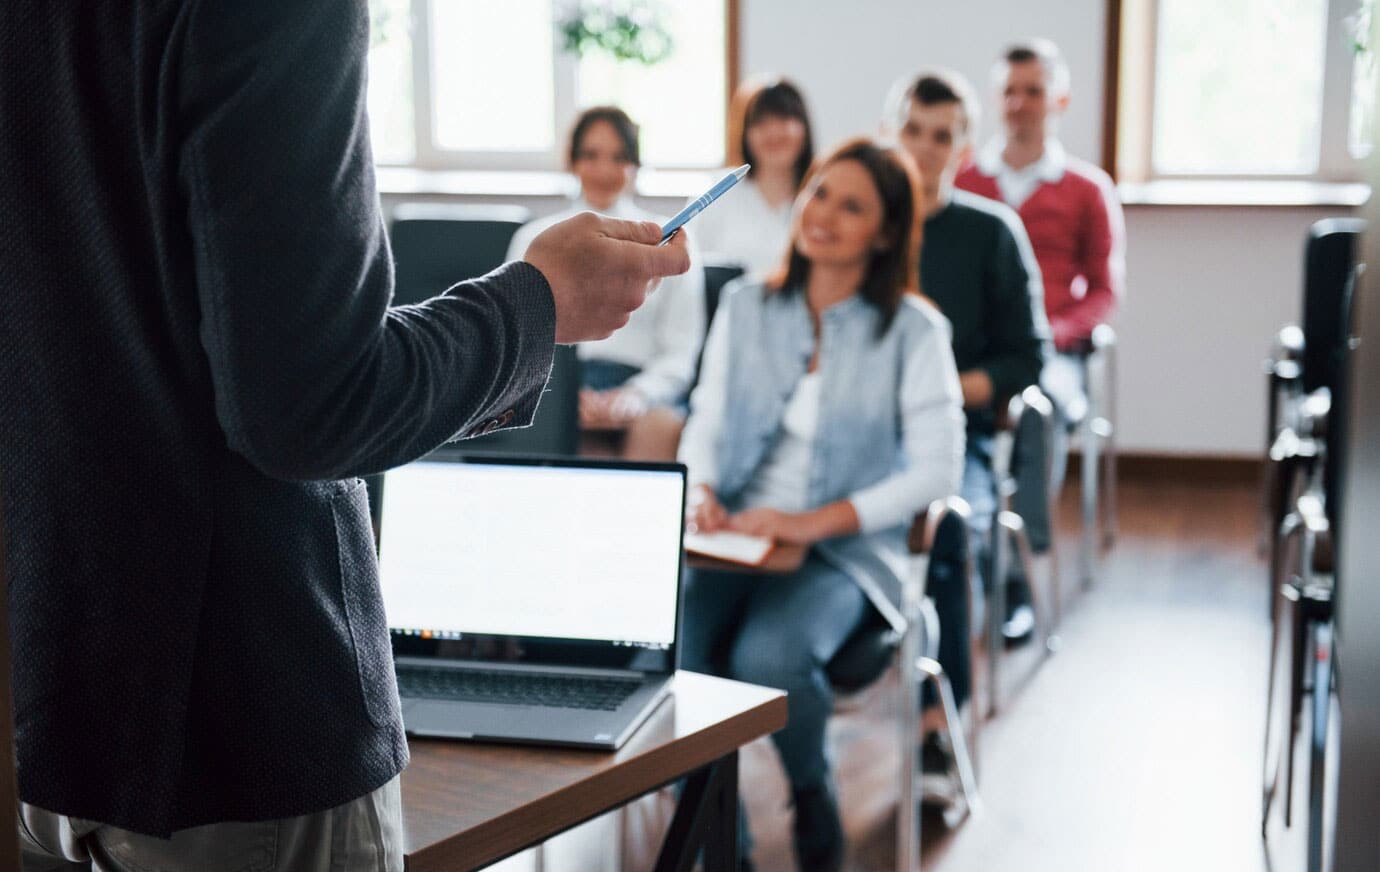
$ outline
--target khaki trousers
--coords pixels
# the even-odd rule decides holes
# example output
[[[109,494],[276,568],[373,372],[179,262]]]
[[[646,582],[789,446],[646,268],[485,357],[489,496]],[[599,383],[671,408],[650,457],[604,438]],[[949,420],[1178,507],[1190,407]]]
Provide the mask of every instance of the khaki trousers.
[[[26,869],[49,870],[62,859],[101,872],[403,872],[399,778],[395,778],[371,793],[332,809],[299,817],[250,823],[234,822],[211,824],[177,831],[166,840],[49,812],[21,803],[19,833]]]

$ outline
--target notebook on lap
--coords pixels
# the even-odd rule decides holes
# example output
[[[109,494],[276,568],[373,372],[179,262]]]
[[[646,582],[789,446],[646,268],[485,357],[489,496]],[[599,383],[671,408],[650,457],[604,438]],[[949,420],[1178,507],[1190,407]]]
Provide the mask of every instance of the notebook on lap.
[[[617,749],[664,697],[677,663],[686,470],[680,465],[476,456],[443,452],[389,472],[383,480],[380,519],[380,575],[396,665],[405,729],[412,735]]]

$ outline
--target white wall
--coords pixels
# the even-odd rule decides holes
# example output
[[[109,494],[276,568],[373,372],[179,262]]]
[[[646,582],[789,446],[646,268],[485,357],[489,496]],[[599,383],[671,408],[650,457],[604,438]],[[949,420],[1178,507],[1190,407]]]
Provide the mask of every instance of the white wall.
[[[1045,36],[1059,43],[1070,65],[1074,84],[1073,102],[1062,133],[1071,150],[1096,160],[1100,141],[1105,17],[1105,0],[969,0],[960,3],[943,0],[740,0],[743,74],[775,73],[789,76],[802,86],[815,117],[819,144],[824,147],[848,135],[875,132],[886,93],[894,80],[924,67],[943,66],[965,75],[986,99],[985,114],[990,116],[989,71],[993,61],[1009,43],[1032,36]]]

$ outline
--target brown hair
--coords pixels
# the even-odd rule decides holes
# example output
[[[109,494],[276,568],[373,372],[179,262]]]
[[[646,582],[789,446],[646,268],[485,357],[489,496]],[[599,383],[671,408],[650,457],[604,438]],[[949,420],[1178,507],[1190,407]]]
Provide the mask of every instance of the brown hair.
[[[843,161],[855,161],[868,172],[883,204],[882,228],[888,247],[873,253],[858,293],[867,302],[875,307],[882,316],[878,329],[879,338],[888,330],[903,297],[909,293],[920,295],[918,262],[923,222],[921,215],[923,204],[919,170],[905,150],[865,137],[857,137],[840,144],[812,167],[801,195],[808,196],[812,181],[827,167]],[[809,277],[810,263],[798,250],[796,244],[800,230],[800,211],[798,207],[792,224],[790,244],[783,264],[764,282],[768,291],[774,293],[793,293],[802,290]]]
[[[582,140],[590,127],[595,123],[602,122],[608,123],[615,131],[621,142],[627,159],[635,166],[640,166],[639,127],[622,109],[612,106],[597,106],[586,109],[579,114],[572,128],[567,147],[567,167],[571,169],[576,161]]]
[[[901,92],[891,108],[891,115],[898,125],[903,124],[913,102],[922,106],[957,104],[960,109],[964,133],[975,137],[980,114],[980,104],[970,84],[960,75],[952,71],[937,69],[923,72],[910,81]]]
[[[1006,67],[1011,64],[1037,62],[1043,67],[1049,92],[1057,97],[1069,92],[1071,77],[1069,67],[1056,44],[1050,40],[1042,38],[1033,38],[1024,42],[1014,44],[1008,47],[993,69],[994,81],[1006,75]]]
[[[800,154],[795,162],[795,178],[797,190],[802,186],[814,157],[814,149],[811,124],[803,96],[797,86],[784,78],[768,78],[745,82],[736,89],[731,103],[728,140],[730,144],[729,164],[735,166],[748,163],[753,165],[749,172],[750,177],[757,172],[756,161],[748,145],[747,130],[764,118],[771,116],[800,120],[804,126],[804,138]]]

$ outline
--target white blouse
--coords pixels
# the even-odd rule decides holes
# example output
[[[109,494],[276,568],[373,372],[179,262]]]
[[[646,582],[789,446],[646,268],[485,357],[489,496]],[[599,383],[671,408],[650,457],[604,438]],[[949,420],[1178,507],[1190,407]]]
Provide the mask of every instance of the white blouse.
[[[784,410],[780,435],[743,493],[744,508],[773,508],[788,512],[802,512],[813,508],[808,503],[808,485],[810,478],[812,455],[819,416],[821,379],[818,372],[806,373],[797,384]]]
[[[775,270],[783,260],[789,239],[792,204],[790,200],[778,208],[769,205],[755,181],[747,177],[688,224],[689,235],[709,263],[742,265],[750,278],[759,278]]]
[[[705,330],[705,309],[703,267],[694,238],[690,235],[691,269],[683,275],[665,278],[639,309],[632,313],[627,324],[608,338],[579,344],[577,354],[582,359],[598,359],[627,364],[639,368],[640,372],[626,383],[653,405],[668,405],[680,401],[688,391]],[[583,211],[599,211],[578,199],[571,207],[556,214],[537,219],[518,229],[511,242],[507,255],[509,261],[521,259],[534,238],[550,226]],[[663,223],[666,219],[638,207],[627,198],[622,198],[604,213],[613,218]]]

